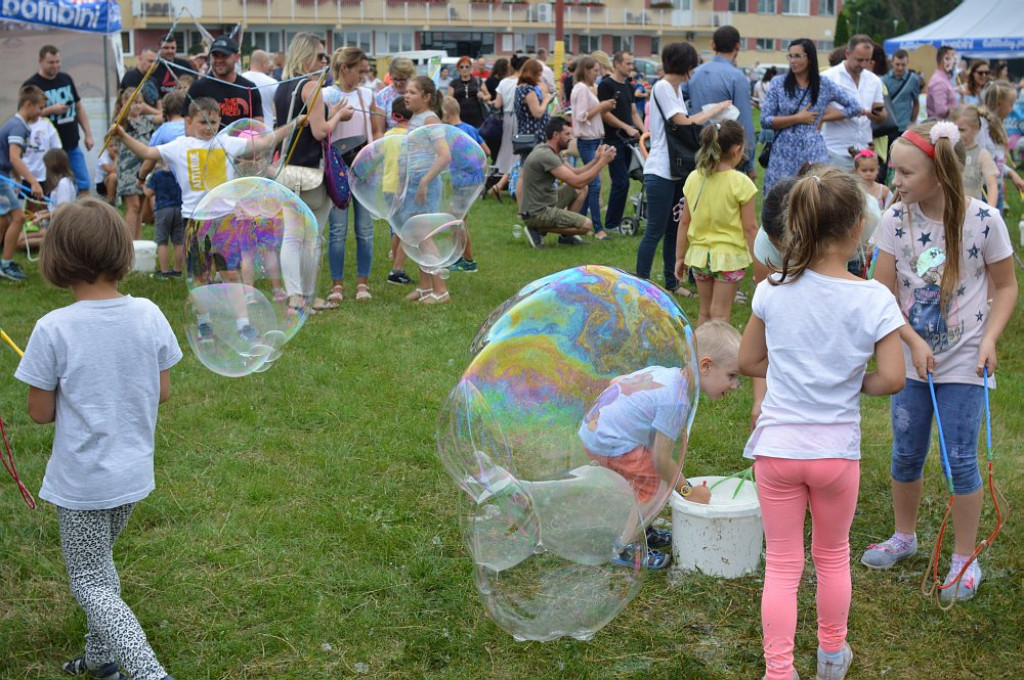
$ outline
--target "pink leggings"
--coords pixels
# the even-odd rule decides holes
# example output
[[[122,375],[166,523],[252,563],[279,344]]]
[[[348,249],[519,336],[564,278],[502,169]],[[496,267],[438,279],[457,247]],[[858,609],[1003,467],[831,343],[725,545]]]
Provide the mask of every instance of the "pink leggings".
[[[793,669],[793,654],[797,615],[797,593],[805,564],[804,541],[805,514],[809,502],[812,520],[812,553],[817,579],[818,642],[827,653],[841,650],[845,644],[851,592],[849,534],[857,501],[859,482],[859,461],[839,459],[799,460],[758,456],[755,461],[756,478],[766,540],[766,565],[762,606],[763,644],[768,680],[791,680]]]

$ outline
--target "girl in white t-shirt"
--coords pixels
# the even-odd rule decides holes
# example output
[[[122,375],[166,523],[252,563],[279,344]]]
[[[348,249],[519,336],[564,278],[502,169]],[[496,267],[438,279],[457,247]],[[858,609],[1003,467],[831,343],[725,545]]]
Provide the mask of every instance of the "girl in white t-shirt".
[[[855,177],[834,168],[799,179],[788,198],[787,234],[780,269],[758,285],[752,301],[752,314],[741,344],[739,369],[748,376],[767,379],[767,390],[756,425],[743,454],[754,461],[766,543],[766,566],[762,602],[763,646],[768,680],[790,680],[794,677],[793,654],[798,592],[804,567],[804,522],[809,504],[812,519],[812,556],[817,577],[818,678],[842,680],[853,659],[846,637],[851,595],[849,536],[858,496],[860,447],[860,393],[882,397],[900,390],[904,382],[898,332],[905,322],[890,292],[877,282],[860,279],[847,271],[846,263],[858,245],[864,226],[864,200]],[[876,372],[865,371],[871,356],[877,357]]]
[[[31,233],[26,222],[26,228],[19,238],[19,247],[38,247],[45,238],[46,230],[54,210],[62,205],[75,201],[78,193],[74,175],[71,169],[69,160],[62,148],[51,149],[45,153],[42,160],[46,171],[46,178],[43,184],[43,190],[50,200],[45,209],[35,212],[32,221],[39,229]]]
[[[955,542],[951,568],[939,594],[944,601],[972,598],[983,577],[978,563],[969,560],[975,549],[983,497],[977,450],[984,400],[983,367],[991,377],[997,368],[996,345],[1014,310],[1018,294],[1009,235],[998,210],[964,195],[961,169],[965,153],[954,122],[920,124],[904,133],[891,145],[898,201],[885,213],[875,234],[879,252],[874,276],[892,290],[909,322],[901,333],[905,346],[906,388],[892,398],[893,448],[891,471],[896,533],[884,542],[869,546],[861,562],[874,569],[887,569],[916,553],[918,545],[915,532],[925,459],[929,449],[933,407],[927,377],[932,374],[956,497],[952,512]]]
[[[154,434],[159,405],[170,395],[170,368],[183,357],[174,334],[160,309],[148,300],[120,294],[118,282],[132,270],[134,248],[124,220],[112,206],[91,196],[56,210],[39,263],[43,278],[59,288],[70,288],[76,301],[39,319],[14,376],[29,386],[28,413],[39,424],[54,423],[53,444],[39,496],[55,505],[61,548],[73,596],[85,612],[88,629],[84,653],[63,665],[65,673],[100,678],[120,678],[119,666],[134,679],[169,680],[131,609],[123,600],[112,549],[137,504],[154,490]]]

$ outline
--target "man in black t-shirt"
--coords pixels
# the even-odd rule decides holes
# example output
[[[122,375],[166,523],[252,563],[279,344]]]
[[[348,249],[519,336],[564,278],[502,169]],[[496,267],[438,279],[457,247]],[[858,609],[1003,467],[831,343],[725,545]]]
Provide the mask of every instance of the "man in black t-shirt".
[[[46,96],[47,104],[41,114],[48,116],[56,128],[63,148],[69,159],[79,192],[88,192],[91,186],[90,172],[83,153],[79,146],[79,125],[84,133],[86,150],[91,150],[94,142],[85,108],[80,105],[81,101],[73,80],[68,74],[61,72],[61,62],[59,49],[52,45],[45,45],[39,51],[39,71],[23,83],[22,87],[33,85],[40,88]]]
[[[188,91],[189,100],[194,101],[200,97],[210,97],[217,101],[221,109],[221,124],[225,127],[240,119],[251,118],[263,121],[262,96],[254,83],[236,73],[235,66],[238,59],[238,46],[233,40],[223,35],[214,40],[210,48],[210,70],[207,76],[195,82]]]
[[[177,45],[174,35],[167,35],[161,43],[158,56],[162,60],[154,72],[152,79],[157,83],[161,97],[176,88],[177,84],[176,76],[189,75],[194,75],[192,66],[189,62],[176,57]]]
[[[140,84],[156,58],[156,52],[148,47],[139,52],[135,68],[127,70],[119,85],[119,90],[125,90],[134,91]],[[141,92],[135,100],[141,104],[143,115],[158,115],[160,111],[158,105],[161,94],[155,74],[144,82]]]
[[[635,106],[633,86],[627,82],[634,67],[633,55],[626,51],[619,51],[613,56],[611,73],[603,78],[598,86],[598,101],[614,100],[616,104],[612,110],[601,114],[605,129],[605,144],[612,146],[616,151],[615,159],[608,165],[611,184],[604,227],[606,231],[618,232],[629,191],[629,178],[628,174],[630,154],[626,148],[626,139],[636,140],[647,130]]]

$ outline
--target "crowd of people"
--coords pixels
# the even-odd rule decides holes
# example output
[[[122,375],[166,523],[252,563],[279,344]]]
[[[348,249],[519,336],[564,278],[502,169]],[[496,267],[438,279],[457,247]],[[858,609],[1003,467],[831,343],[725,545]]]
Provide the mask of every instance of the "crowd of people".
[[[976,448],[986,382],[997,368],[996,345],[1014,310],[1017,293],[1009,234],[1001,217],[1007,180],[1024,192],[1004,122],[1019,100],[1018,88],[983,59],[958,67],[954,49],[942,47],[929,82],[909,70],[907,52],[887,56],[868,36],[855,35],[824,71],[813,40],[796,39],[787,46],[788,71],[754,82],[734,65],[743,41],[737,29],[725,25],[713,34],[714,57],[703,63],[693,45],[679,41],[663,47],[661,72],[653,85],[636,76],[630,52],[583,54],[554,74],[543,51],[485,62],[465,56],[439,82],[419,74],[409,59],[393,58],[381,83],[362,49],[344,46],[330,53],[317,35],[297,33],[282,59],[257,49],[242,72],[238,43],[220,36],[200,58],[183,62],[171,37],[156,52],[145,50],[123,80],[119,109],[140,88],[91,179],[80,144],[91,150],[94,136],[72,79],[60,70],[60,52],[50,45],[40,50],[38,71],[20,89],[17,113],[0,128],[0,206],[5,228],[0,275],[24,280],[14,254],[27,235],[26,211],[40,227],[52,216],[50,235],[42,236],[41,274],[87,302],[118,300],[117,286],[154,196],[161,279],[181,276],[183,225],[219,173],[191,167],[221,126],[250,117],[277,128],[271,142],[280,144],[289,124],[303,117],[282,181],[309,207],[327,240],[331,287],[313,308],[334,309],[345,299],[345,246],[351,212],[356,240],[356,301],[370,302],[374,239],[371,212],[355,198],[346,210],[334,206],[323,181],[324,138],[355,139],[351,154],[374,140],[431,125],[457,125],[494,160],[494,182],[487,195],[514,200],[533,248],[543,248],[547,233],[568,247],[617,237],[635,178],[642,178],[646,226],[636,248],[635,273],[648,279],[660,246],[665,290],[680,297],[699,297],[698,325],[729,322],[740,284],[751,268],[758,284],[743,341],[723,363],[723,393],[735,388],[739,371],[754,378],[755,404],[746,456],[755,460],[767,547],[762,612],[767,679],[791,679],[807,507],[813,522],[811,552],[817,572],[818,678],[842,680],[853,661],[846,628],[851,599],[850,533],[859,483],[859,394],[892,395],[894,534],[864,550],[860,562],[873,569],[888,569],[917,553],[916,523],[932,416],[931,383],[943,420],[956,503],[953,515],[955,551],[941,594],[946,601],[973,598],[984,576],[974,554],[982,499]],[[94,423],[80,422],[54,394],[78,389],[84,403],[106,384],[117,401],[134,397],[146,406],[150,462],[156,404],[167,396],[169,368],[182,356],[164,319],[150,304],[107,304],[63,310],[40,321],[16,376],[31,385],[31,417],[85,439]],[[89,614],[90,638],[85,654],[64,666],[69,673],[117,677],[118,663],[138,680],[169,679],[118,593],[89,585],[88,552],[106,551],[102,569],[117,584],[110,549],[136,501],[153,489],[151,472],[124,480],[123,502],[112,508],[92,490],[48,475],[41,496],[58,504],[71,588]],[[59,382],[52,358],[89,368],[104,343],[140,353],[130,370],[150,364],[153,378],[115,380],[90,368],[77,386]],[[421,305],[451,302],[444,276],[423,270],[407,299]],[[399,241],[391,238],[389,284],[412,284]],[[131,332],[104,340],[93,332],[103,309]],[[755,158],[764,168],[764,209],[758,219]],[[453,271],[476,272],[471,242]],[[669,561],[653,550],[646,567],[661,568]],[[433,182],[434,165],[415,176],[425,186]],[[93,340],[72,350],[67,333]],[[609,187],[606,209],[600,203],[605,168]],[[759,108],[762,135],[755,135],[753,108]],[[325,68],[331,78],[322,93],[317,83]],[[159,330],[156,338],[140,336],[142,327]],[[83,249],[90,233],[104,238]]]

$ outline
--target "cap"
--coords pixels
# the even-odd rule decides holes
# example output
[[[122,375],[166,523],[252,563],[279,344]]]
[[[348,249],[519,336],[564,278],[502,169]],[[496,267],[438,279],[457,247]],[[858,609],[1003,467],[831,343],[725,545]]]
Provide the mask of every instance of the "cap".
[[[608,70],[612,70],[612,63],[607,53],[603,51],[599,50],[591,53],[590,56],[604,68]]]
[[[208,53],[237,54],[239,51],[238,47],[234,40],[226,36],[222,36],[215,39],[211,45]]]

